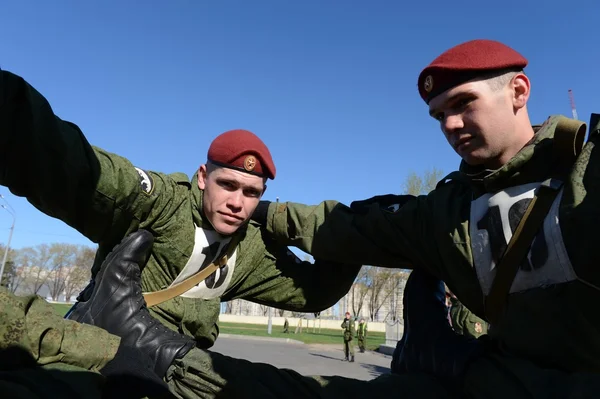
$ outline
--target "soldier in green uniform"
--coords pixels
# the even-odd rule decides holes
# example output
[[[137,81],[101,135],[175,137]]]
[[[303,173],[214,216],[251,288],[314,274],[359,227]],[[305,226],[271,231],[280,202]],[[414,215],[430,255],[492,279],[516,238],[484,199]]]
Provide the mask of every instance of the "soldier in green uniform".
[[[461,303],[456,296],[450,293],[450,315],[451,325],[454,331],[461,335],[473,338],[477,338],[487,333],[487,322],[477,316]]]
[[[284,320],[283,333],[289,333],[289,322],[287,318],[287,316]]]
[[[8,187],[13,194],[24,197],[39,210],[68,224],[99,245],[92,272],[95,281],[101,264],[111,249],[125,236],[141,228],[151,231],[155,239],[151,255],[141,277],[151,315],[173,330],[193,337],[198,348],[210,348],[217,338],[220,302],[240,298],[292,311],[313,312],[328,308],[347,292],[360,269],[360,265],[342,265],[316,259],[314,264],[302,261],[286,247],[264,239],[260,229],[248,220],[266,188],[266,180],[275,178],[275,167],[269,151],[263,142],[250,132],[240,129],[223,133],[212,142],[206,160],[190,181],[183,173],[168,175],[144,170],[131,164],[127,159],[90,145],[78,127],[56,116],[45,98],[22,78],[6,71],[0,71],[0,184]],[[178,382],[171,387],[182,395],[191,395],[197,387]],[[84,304],[94,287],[93,282],[77,299]],[[204,279],[195,279],[214,266],[216,270]],[[188,356],[186,367],[197,360]],[[181,371],[180,376],[192,373]]]
[[[343,348],[345,357],[344,361],[354,362],[355,355],[354,350],[354,344],[353,339],[355,332],[355,324],[350,312],[345,312],[345,318],[340,326],[343,330],[343,341],[344,345]]]
[[[586,124],[560,116],[551,116],[541,125],[531,125],[527,105],[531,92],[531,82],[523,70],[528,61],[512,48],[492,40],[474,40],[456,46],[443,53],[422,71],[418,79],[419,92],[449,143],[462,159],[460,169],[441,181],[432,193],[411,199],[401,207],[384,208],[374,205],[358,211],[334,201],[327,201],[315,206],[292,203],[262,204],[260,208],[268,206],[267,217],[262,221],[269,233],[281,243],[293,245],[320,258],[399,268],[403,267],[424,270],[445,282],[462,302],[478,316],[490,322],[488,351],[465,365],[458,383],[462,392],[471,397],[585,397],[598,393],[600,366],[600,324],[595,305],[600,297],[600,275],[595,271],[600,259],[596,244],[600,239],[600,207],[600,153],[596,146],[600,138],[600,117],[592,115],[588,139],[584,145]],[[433,363],[427,371],[441,378],[447,373]],[[525,243],[509,246],[513,237],[528,237]],[[502,264],[507,247],[514,256]]]
[[[367,325],[364,320],[365,319],[361,318],[358,325],[357,332],[357,336],[358,346],[361,353],[364,353],[366,348],[367,330]]]

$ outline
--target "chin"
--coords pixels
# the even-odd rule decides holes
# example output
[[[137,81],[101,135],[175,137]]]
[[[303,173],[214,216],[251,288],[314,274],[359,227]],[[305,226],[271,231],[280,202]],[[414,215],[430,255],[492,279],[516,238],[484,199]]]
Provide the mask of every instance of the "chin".
[[[216,222],[212,223],[213,227],[219,234],[226,235],[231,235],[235,233],[241,226],[244,223],[239,223],[233,224],[222,221],[214,221]]]
[[[461,157],[468,165],[473,166],[479,166],[484,164],[490,159],[485,155],[487,154],[479,154],[476,152],[471,152],[466,154],[462,154]]]
[[[235,226],[224,224],[218,224],[220,225],[213,226],[218,233],[222,235],[231,235],[235,233],[239,228],[241,226]]]

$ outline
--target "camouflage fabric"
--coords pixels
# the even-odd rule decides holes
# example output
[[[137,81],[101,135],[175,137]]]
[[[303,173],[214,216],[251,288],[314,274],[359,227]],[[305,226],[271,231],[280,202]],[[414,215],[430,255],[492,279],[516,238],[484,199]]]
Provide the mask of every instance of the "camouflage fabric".
[[[44,97],[20,77],[6,71],[0,71],[0,184],[8,187],[13,194],[24,197],[45,214],[62,220],[99,245],[92,273],[97,273],[104,258],[124,236],[141,228],[151,231],[156,238],[150,259],[142,274],[143,291],[154,291],[166,288],[180,275],[194,250],[197,228],[212,230],[201,214],[202,194],[195,175],[191,180],[183,173],[169,175],[138,169],[124,158],[90,145],[78,127],[57,117]],[[301,260],[286,248],[263,238],[259,228],[251,223],[239,233],[245,235],[237,248],[234,272],[226,286],[210,287],[199,297],[178,297],[151,308],[153,315],[171,328],[195,337],[200,347],[211,347],[218,335],[217,321],[220,310],[220,302],[240,298],[292,311],[314,312],[329,308],[348,291],[361,266],[317,261],[313,264]]]
[[[17,297],[3,287],[0,288],[0,350],[7,350],[11,348],[21,348],[25,353],[29,354],[38,365],[46,365],[57,363],[72,365],[93,371],[101,369],[106,363],[112,359],[119,345],[120,338],[111,335],[105,331],[95,327],[66,320],[59,316],[49,304],[37,296]],[[16,366],[19,360],[3,358]],[[97,342],[102,342],[102,346],[92,345]]]
[[[478,316],[484,318],[484,296],[488,294],[495,270],[489,266],[506,247],[506,238],[502,233],[515,226],[539,183],[550,177],[563,178],[564,185],[551,210],[527,259],[518,271],[502,318],[489,330],[489,336],[511,356],[497,360],[509,362],[511,357],[526,359],[544,368],[575,372],[600,371],[600,320],[595,313],[600,297],[600,275],[594,271],[600,260],[600,253],[595,246],[600,239],[600,182],[600,152],[595,148],[600,135],[593,133],[570,170],[562,167],[554,141],[558,117],[551,117],[541,126],[536,126],[535,138],[504,166],[493,171],[470,168],[463,164],[460,171],[450,175],[450,181],[440,183],[434,192],[409,201],[395,212],[372,206],[364,213],[356,213],[341,203],[329,201],[313,206],[291,203],[270,204],[267,229],[281,244],[296,246],[316,257],[398,268],[422,268],[446,282],[457,298]],[[498,206],[492,204],[492,199],[498,199]],[[590,129],[595,133],[600,126]]]
[[[98,371],[112,359],[118,348],[120,339],[98,328],[66,320],[59,316],[49,304],[37,296],[17,297],[4,288],[0,286],[0,391],[4,398],[67,398],[100,397],[103,380]]]
[[[344,319],[341,325],[343,332],[344,352],[346,359],[350,356],[354,356],[355,353],[354,348],[354,343],[353,338],[355,334],[355,323],[352,317],[349,319]]]
[[[361,323],[359,322],[357,330],[357,338],[359,349],[364,352],[366,348],[366,341],[368,328],[367,327],[367,323],[365,322]]]
[[[488,323],[475,315],[459,301],[455,298],[451,298],[450,316],[452,327],[458,334],[474,338],[477,338],[488,333]]]

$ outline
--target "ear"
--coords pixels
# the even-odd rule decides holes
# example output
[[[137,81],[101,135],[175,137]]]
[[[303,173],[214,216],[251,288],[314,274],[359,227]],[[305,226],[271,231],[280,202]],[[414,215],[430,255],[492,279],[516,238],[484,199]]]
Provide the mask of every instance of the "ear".
[[[512,89],[513,95],[512,100],[515,111],[521,109],[525,107],[529,98],[531,89],[531,85],[530,81],[526,75],[522,73],[519,73],[513,77],[510,84]]]
[[[207,176],[208,174],[206,164],[202,164],[204,165],[201,165],[198,171],[198,187],[202,190],[204,190],[206,186],[207,182]]]

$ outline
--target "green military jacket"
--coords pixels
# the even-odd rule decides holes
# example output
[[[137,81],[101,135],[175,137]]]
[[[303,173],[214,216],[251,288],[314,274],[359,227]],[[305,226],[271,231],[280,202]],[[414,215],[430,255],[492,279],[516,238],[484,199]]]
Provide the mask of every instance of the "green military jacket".
[[[57,117],[44,97],[20,77],[5,71],[0,71],[0,184],[8,187],[13,194],[24,197],[45,214],[62,220],[99,245],[92,273],[97,273],[104,258],[124,236],[139,229],[146,229],[156,237],[151,255],[142,275],[142,285],[145,292],[163,289],[205,267],[220,254],[232,237],[219,236],[202,216],[202,191],[198,188],[196,175],[191,180],[183,173],[168,175],[137,168],[124,158],[90,145],[78,127]],[[211,347],[218,335],[217,323],[221,302],[239,298],[292,311],[316,312],[330,307],[348,291],[361,266],[317,261],[313,264],[301,261],[283,245],[275,245],[271,239],[264,240],[258,227],[250,223],[239,232],[244,237],[226,266],[183,295],[151,308],[152,313],[166,325],[196,338],[199,347]]]
[[[540,183],[550,177],[562,177],[564,184],[530,250],[527,260],[521,265],[513,283],[504,313],[498,322],[491,327],[489,335],[499,343],[498,347],[512,355],[530,359],[539,365],[566,370],[600,370],[600,319],[597,315],[597,305],[600,300],[600,250],[600,152],[597,148],[600,126],[591,126],[591,136],[571,168],[561,168],[554,136],[558,118],[552,116],[540,127],[535,127],[536,133],[532,141],[500,169],[492,171],[470,168],[463,164],[459,173],[427,195],[415,198],[393,212],[373,204],[367,212],[355,213],[348,207],[332,200],[313,206],[291,203],[270,204],[266,228],[282,244],[294,245],[316,257],[398,268],[423,268],[445,281],[455,295],[478,316],[484,317],[484,297],[488,294],[495,274],[494,265],[505,249],[515,227]]]
[[[343,332],[344,340],[347,341],[351,341],[353,338],[355,334],[355,324],[354,320],[351,318],[349,319],[344,319],[341,325],[341,327],[344,331]]]
[[[478,338],[479,336],[487,334],[488,327],[487,326],[487,322],[475,315],[456,298],[451,298],[450,319],[451,319],[452,327],[458,334],[473,338]]]
[[[367,324],[366,322],[364,323],[358,323],[357,334],[357,338],[362,339],[366,338],[367,334]]]

